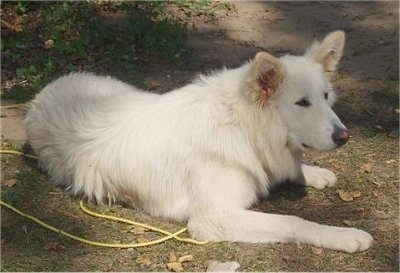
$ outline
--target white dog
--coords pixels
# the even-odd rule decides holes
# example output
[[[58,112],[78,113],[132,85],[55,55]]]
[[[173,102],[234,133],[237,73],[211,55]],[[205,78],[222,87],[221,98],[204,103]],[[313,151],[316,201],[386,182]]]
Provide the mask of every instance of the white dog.
[[[191,84],[162,95],[148,93],[109,77],[100,77],[85,73],[75,73],[60,78],[43,89],[34,100],[25,121],[29,142],[39,157],[42,166],[56,183],[68,186],[74,194],[82,194],[99,202],[105,200],[126,202],[155,216],[187,221],[191,235],[196,238],[217,241],[234,241],[260,243],[287,242],[292,241],[349,252],[363,251],[369,248],[374,240],[363,230],[322,225],[292,216],[268,214],[246,210],[261,196],[265,196],[274,184],[288,180],[322,189],[336,184],[336,176],[329,170],[301,164],[303,152],[313,149],[323,151],[337,148],[347,141],[349,134],[331,107],[336,97],[325,72],[334,70],[342,54],[345,38],[343,31],[330,33],[321,43],[314,43],[303,57],[288,55],[278,58],[264,52],[258,53],[251,61],[236,69],[221,71],[208,76],[201,76]]]

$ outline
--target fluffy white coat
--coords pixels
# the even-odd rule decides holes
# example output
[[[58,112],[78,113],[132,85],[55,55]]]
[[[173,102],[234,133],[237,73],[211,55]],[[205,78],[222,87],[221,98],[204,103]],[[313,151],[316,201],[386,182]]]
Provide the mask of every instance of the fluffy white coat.
[[[265,52],[258,53],[253,60],[236,69],[219,71],[208,76],[201,76],[191,84],[162,95],[148,93],[109,77],[101,77],[86,73],[74,73],[60,78],[45,87],[35,98],[25,120],[29,141],[38,156],[43,167],[57,184],[66,185],[75,194],[82,194],[97,201],[124,201],[155,216],[187,221],[192,236],[201,239],[252,242],[283,242],[294,241],[351,252],[365,250],[372,245],[372,236],[358,229],[324,226],[292,216],[266,214],[245,210],[260,197],[267,195],[272,184],[288,180],[320,188],[334,185],[337,177],[328,170],[301,164],[303,152],[310,149],[323,150],[335,149],[348,139],[347,131],[331,108],[335,96],[325,72],[333,70],[341,56],[344,42],[344,32],[338,31],[330,34],[321,43],[315,43],[304,56],[285,56],[278,59]]]

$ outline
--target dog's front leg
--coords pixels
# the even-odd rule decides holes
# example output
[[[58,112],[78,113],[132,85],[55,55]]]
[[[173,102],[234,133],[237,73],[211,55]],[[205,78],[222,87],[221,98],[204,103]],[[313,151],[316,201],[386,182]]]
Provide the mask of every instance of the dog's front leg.
[[[204,240],[219,241],[230,241],[254,243],[297,242],[314,245],[314,246],[344,251],[351,253],[368,249],[372,245],[373,239],[368,233],[361,230],[353,228],[346,228],[323,225],[312,222],[293,216],[268,214],[236,208],[213,208],[209,210],[201,211],[189,218],[188,224],[191,235],[196,238]]]
[[[331,171],[327,169],[322,168],[315,166],[311,166],[302,164],[301,169],[304,176],[304,184],[307,186],[311,186],[318,189],[323,189],[327,187],[331,187],[335,185],[337,181],[337,178],[335,174]]]

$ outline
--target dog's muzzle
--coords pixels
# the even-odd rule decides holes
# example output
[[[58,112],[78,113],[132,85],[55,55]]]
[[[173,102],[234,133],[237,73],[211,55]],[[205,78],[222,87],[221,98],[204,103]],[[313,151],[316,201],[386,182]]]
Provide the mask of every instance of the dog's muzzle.
[[[347,129],[342,127],[335,126],[334,131],[332,135],[332,138],[333,140],[337,145],[339,147],[343,145],[348,141],[349,137],[349,133]]]

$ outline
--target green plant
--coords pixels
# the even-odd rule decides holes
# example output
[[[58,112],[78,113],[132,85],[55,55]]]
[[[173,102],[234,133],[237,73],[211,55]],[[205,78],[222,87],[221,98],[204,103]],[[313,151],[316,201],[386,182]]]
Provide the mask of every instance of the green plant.
[[[17,13],[21,13],[22,14],[26,13],[30,4],[30,2],[28,1],[16,1],[15,6],[14,4],[14,9]]]
[[[137,54],[146,54],[149,58],[153,57],[167,61],[174,61],[183,45],[187,34],[186,27],[183,22],[169,18],[160,18],[165,2],[136,2],[106,3],[85,1],[61,2],[18,2],[2,3],[2,8],[19,13],[14,16],[24,16],[25,20],[22,32],[6,32],[3,36],[2,59],[2,70],[12,77],[13,84],[11,88],[5,88],[4,97],[15,99],[22,102],[28,100],[46,84],[58,76],[74,71],[85,70],[114,76],[128,82],[140,85],[142,77],[138,71],[136,62]],[[101,11],[128,15],[125,19],[115,22],[98,16]]]

